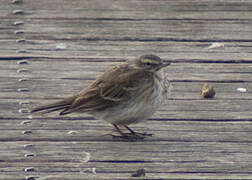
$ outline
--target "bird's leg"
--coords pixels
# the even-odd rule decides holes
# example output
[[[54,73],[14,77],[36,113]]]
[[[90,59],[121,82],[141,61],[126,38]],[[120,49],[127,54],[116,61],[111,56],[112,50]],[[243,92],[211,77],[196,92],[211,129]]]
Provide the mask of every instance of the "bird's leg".
[[[130,131],[131,134],[137,136],[152,136],[152,134],[144,133],[139,133],[134,131],[130,128],[128,126],[124,125],[125,128],[129,131]]]
[[[126,134],[121,131],[119,127],[115,124],[113,124],[113,125],[117,131],[122,135],[120,136],[128,136]]]
[[[120,138],[125,139],[131,141],[135,141],[139,139],[143,139],[144,138],[135,134],[129,133],[131,134],[122,132],[120,128],[115,124],[113,124],[113,125],[118,132],[119,132],[121,136],[111,135],[115,138]]]

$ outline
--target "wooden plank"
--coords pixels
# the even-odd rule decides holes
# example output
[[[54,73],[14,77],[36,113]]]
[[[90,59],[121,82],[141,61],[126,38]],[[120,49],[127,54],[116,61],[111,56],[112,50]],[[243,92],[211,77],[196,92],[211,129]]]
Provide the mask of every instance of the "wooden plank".
[[[100,40],[109,41],[158,41],[199,42],[211,42],[215,41],[232,42],[251,42],[251,20],[222,20],[224,21],[216,20],[207,21],[205,20],[180,20],[182,19],[177,20],[169,19],[138,21],[139,20],[120,21],[112,19],[110,20],[104,20],[68,19],[69,18],[51,19],[45,18],[39,19],[36,18],[26,21],[22,28],[26,38],[32,41],[41,40],[70,40],[76,41],[81,40],[96,41]],[[7,38],[10,36],[14,37],[11,32],[4,31],[0,38]],[[4,26],[11,26],[10,22],[6,20],[2,22]],[[237,37],[237,32],[242,32],[240,36]],[[18,20],[10,19],[13,23]]]
[[[252,161],[251,150],[251,132],[252,128],[251,95],[251,16],[252,1],[248,0],[240,2],[232,0],[203,0],[157,0],[138,1],[108,0],[101,1],[89,0],[58,0],[52,1],[27,0],[23,1],[1,1],[0,6],[0,112],[0,179],[132,179],[131,174],[138,169],[145,168],[147,179],[252,179],[251,172]],[[172,61],[172,65],[166,70],[172,86],[169,99],[148,122],[132,125],[133,130],[149,132],[155,134],[141,142],[127,142],[115,139],[105,134],[113,132],[112,127],[101,121],[84,114],[79,114],[61,117],[55,114],[28,116],[28,108],[41,104],[52,102],[77,92],[88,84],[110,66],[146,53],[153,53]],[[214,99],[201,99],[200,90],[204,82],[212,83],[217,93]],[[218,48],[210,48],[213,42],[224,43]],[[244,88],[248,91],[241,93],[236,89]]]
[[[156,19],[163,18],[190,18],[209,19],[216,18],[221,19],[230,18],[251,18],[250,11],[252,5],[250,0],[246,0],[241,3],[234,1],[213,1],[185,0],[173,1],[159,0],[157,4],[155,1],[130,1],[126,2],[122,0],[118,1],[111,0],[97,1],[88,0],[83,2],[84,1],[79,0],[72,2],[65,0],[57,0],[52,3],[49,2],[51,1],[27,0],[25,2],[15,6],[24,8],[23,9],[29,11],[24,14],[30,18],[62,18],[66,17],[79,18],[83,17],[88,18],[135,18],[133,19],[142,18],[147,19],[152,18]],[[0,7],[4,13],[5,7],[10,9],[14,7],[9,2],[5,2]]]
[[[140,53],[150,52],[150,50],[159,51],[164,55],[175,58],[181,58],[188,57],[197,58],[205,56],[212,59],[218,59],[221,53],[223,58],[227,60],[234,60],[251,59],[246,55],[242,53],[251,53],[251,42],[250,38],[251,30],[251,15],[248,10],[251,5],[250,1],[245,1],[241,4],[235,2],[225,1],[221,2],[217,1],[183,1],[179,2],[175,1],[160,1],[156,4],[152,1],[140,2],[107,1],[102,3],[95,1],[75,1],[75,3],[70,3],[66,1],[55,1],[53,5],[47,1],[27,1],[18,5],[12,5],[6,2],[1,5],[2,9],[11,8],[7,12],[1,11],[6,16],[1,23],[5,27],[2,31],[0,37],[3,41],[0,54],[13,54],[13,51],[6,50],[6,40],[12,40],[10,46],[15,51],[22,50],[22,48],[28,49],[29,55],[52,56],[58,55],[71,57],[75,56],[90,56],[95,57],[99,56],[122,57],[135,56]],[[210,43],[215,41],[223,41],[231,45],[227,45],[232,53],[227,50],[212,50],[205,54],[201,52],[199,46],[207,47]],[[64,42],[71,51],[63,52],[56,52],[57,41]],[[110,46],[94,47],[90,46],[90,40],[94,44],[101,43],[101,45],[105,43],[115,44],[112,50]],[[249,45],[244,45],[237,49],[231,49],[241,42],[247,42]],[[25,13],[15,14],[11,12],[19,8],[23,9]],[[178,45],[182,43],[188,42],[192,45],[186,46],[187,52],[185,56],[185,47]],[[13,23],[24,20],[24,24],[20,26],[13,25]],[[16,40],[26,38],[26,43],[15,43]],[[159,45],[164,42],[171,42],[170,44],[166,44],[160,49]],[[14,35],[15,31],[21,29],[23,33]],[[159,42],[151,46],[149,42]],[[174,46],[179,52],[173,51]],[[191,51],[190,46],[196,46]],[[115,9],[111,10],[111,3]],[[133,17],[128,17],[123,12]],[[124,43],[117,45],[116,44],[124,41]],[[141,47],[134,52],[136,47]],[[24,56],[17,53],[16,56]],[[89,17],[92,13],[94,17]],[[153,20],[152,16],[156,16]],[[140,46],[136,45],[140,42]]]
[[[84,41],[73,42],[67,41],[61,41],[57,43],[53,40],[42,42],[43,41],[21,43],[17,43],[14,41],[2,41],[1,45],[0,55],[1,59],[13,57],[44,57],[45,59],[52,58],[66,60],[88,59],[97,58],[101,61],[107,58],[111,60],[119,60],[136,57],[137,56],[148,53],[155,53],[168,60],[178,61],[195,62],[232,62],[243,63],[251,62],[249,55],[251,51],[251,43],[224,43],[225,47],[217,49],[207,49],[212,44],[209,42],[202,43],[188,42],[183,43],[179,42],[153,42],[125,41],[127,42],[99,41],[92,42]],[[57,50],[57,46],[63,44],[67,48],[61,51]],[[26,50],[28,53],[17,53],[21,50]],[[6,48],[6,46],[10,47],[12,48]]]
[[[24,157],[23,146],[28,143],[24,142],[13,143],[15,142],[7,142],[0,150],[1,152],[10,147],[14,148],[19,153],[12,156],[8,154],[2,165],[9,165],[14,172],[20,168],[33,167],[41,172],[42,175],[58,173],[59,177],[65,175],[65,173],[75,175],[84,175],[80,172],[90,171],[87,174],[91,175],[90,169],[95,167],[96,177],[102,176],[109,177],[114,173],[122,173],[128,176],[137,168],[146,168],[148,178],[157,177],[157,174],[163,174],[162,177],[167,177],[167,172],[172,177],[183,176],[183,172],[187,171],[188,176],[193,177],[202,173],[203,176],[221,176],[223,172],[219,172],[222,166],[232,169],[238,174],[249,175],[244,169],[251,166],[251,159],[248,159],[246,153],[250,153],[250,144],[246,143],[231,143],[227,142],[217,143],[206,143],[184,142],[179,144],[176,142],[149,142],[142,143],[136,142],[132,144],[121,142],[119,147],[118,143],[108,142],[33,142],[33,146],[29,147],[30,153],[34,153],[35,157]],[[90,160],[85,162],[86,155],[85,151],[90,153]],[[55,151],[56,145],[62,152]],[[113,155],[119,151],[117,158]],[[26,166],[19,164],[21,162],[25,162]],[[128,155],[127,159],[123,159],[125,154]],[[146,154],[143,160],[141,154]],[[198,172],[193,172],[196,167]],[[230,174],[227,176],[238,176]],[[145,144],[148,143],[147,149]],[[138,155],[138,159],[134,158]],[[130,163],[125,163],[126,160]],[[119,176],[124,178],[124,175]],[[161,168],[155,166],[161,166]],[[41,149],[41,151],[36,150]]]
[[[51,60],[43,59],[43,61],[34,61],[28,59],[24,62],[28,64],[19,64],[24,61],[1,61],[0,67],[2,72],[1,77],[5,77],[7,76],[4,72],[10,71],[10,77],[30,76],[37,79],[38,79],[40,74],[41,75],[40,79],[45,79],[45,74],[49,73],[53,77],[57,76],[57,78],[82,79],[94,79],[97,77],[97,73],[100,74],[106,70],[114,65],[119,64],[119,62],[108,62],[111,61],[109,58],[101,60],[95,58],[93,59],[59,59],[55,61]],[[224,63],[220,62],[210,63],[204,63],[180,62],[176,62],[170,61],[173,63],[164,70],[168,76],[170,81],[210,81],[214,79],[216,82],[229,81],[233,80],[235,82],[240,81],[251,81],[250,76],[251,71],[252,73],[252,66],[248,63]],[[28,69],[24,72],[19,72],[18,69]],[[118,61],[125,61],[125,59],[115,60]],[[99,67],[97,67],[97,63],[99,63]],[[194,72],[197,70],[199,72]]]
[[[25,121],[27,122],[28,119],[21,120],[21,118],[17,124],[15,120],[11,119],[6,122],[3,119],[3,127],[1,128],[2,134],[0,138],[1,141],[100,141],[112,141],[113,139],[109,134],[113,132],[111,127],[100,121],[90,120],[87,118],[81,120],[71,119],[60,120],[51,117],[49,121],[45,118],[38,120],[31,118],[29,123],[23,123]],[[200,120],[196,121],[182,120],[178,121],[161,119],[162,120],[153,120],[137,125],[131,126],[137,131],[146,131],[154,134],[154,136],[146,139],[146,141],[155,141],[200,142],[236,142],[251,143],[251,136],[249,133],[251,130],[251,120],[241,121],[220,121],[215,121],[207,120],[209,121]]]
[[[51,173],[48,175],[49,173],[40,173],[40,175],[28,175],[24,178],[40,178],[44,180],[73,180],[71,179],[82,180],[83,178],[90,179],[97,179],[106,180],[113,179],[117,180],[126,179],[140,179],[138,178],[132,178],[130,173],[111,172],[107,173],[96,173],[95,175],[90,173],[91,174],[81,172],[77,175],[73,173],[68,172],[59,174],[58,172],[54,172],[56,173]],[[234,174],[236,175],[231,174],[225,175],[227,174],[218,174],[218,175],[211,173],[169,173],[169,175],[166,174],[168,173],[158,173],[158,175],[154,174],[150,172],[145,179],[148,179],[146,178],[157,180],[162,178],[163,179],[197,179],[195,180],[202,179],[215,179],[213,180],[220,179],[226,179],[228,178],[233,179],[237,179],[241,178],[246,180],[250,180],[251,178],[250,174],[240,173],[242,174]],[[15,174],[17,175],[10,176],[3,175],[2,177],[6,180],[21,180],[19,179],[23,177],[19,174]]]
[[[250,75],[251,69],[250,64],[232,64],[214,63],[208,64],[202,63],[173,63],[167,70],[168,76],[171,81],[171,92],[169,98],[154,117],[168,118],[182,118],[186,115],[194,119],[228,119],[232,118],[241,119],[246,119],[250,117],[251,92],[242,93],[238,92],[236,88],[242,88],[251,89],[251,82]],[[27,105],[24,99],[28,99],[28,103],[38,104],[39,100],[43,104],[77,93],[82,87],[86,87],[97,75],[102,73],[105,69],[118,62],[99,62],[100,66],[97,68],[97,62],[83,61],[79,58],[74,61],[67,61],[51,60],[49,64],[47,59],[36,60],[28,60],[29,64],[20,65],[15,61],[1,61],[3,78],[13,77],[7,82],[1,82],[1,88],[2,92],[0,96],[3,98],[9,98],[14,100],[9,100],[9,106],[5,106],[2,110],[4,114],[15,115],[21,107],[25,109],[34,105]],[[205,100],[200,97],[200,89],[204,82],[208,82],[213,83],[217,93],[215,100]],[[17,73],[19,69],[28,69],[25,72]],[[11,107],[15,107],[15,111],[10,111]],[[24,103],[24,106],[20,106],[19,103]],[[8,66],[10,68],[4,68]],[[234,84],[233,82],[239,82]]]

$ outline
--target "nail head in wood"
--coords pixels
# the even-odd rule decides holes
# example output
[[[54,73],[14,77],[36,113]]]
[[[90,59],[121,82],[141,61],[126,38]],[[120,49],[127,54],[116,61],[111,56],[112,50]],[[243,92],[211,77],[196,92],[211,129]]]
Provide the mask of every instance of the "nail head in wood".
[[[22,10],[14,10],[12,13],[16,15],[23,14],[24,14],[24,11]]]
[[[24,134],[32,134],[32,131],[31,130],[27,130],[22,132]]]
[[[25,65],[30,63],[26,60],[21,60],[16,62],[18,63],[17,64],[21,65]]]
[[[16,27],[17,26],[24,25],[24,22],[22,21],[17,21],[13,23]]]
[[[23,3],[23,0],[12,0],[12,3],[15,4]]]
[[[25,168],[24,171],[27,172],[34,172],[35,170],[35,168],[33,167],[27,167],[29,168]]]

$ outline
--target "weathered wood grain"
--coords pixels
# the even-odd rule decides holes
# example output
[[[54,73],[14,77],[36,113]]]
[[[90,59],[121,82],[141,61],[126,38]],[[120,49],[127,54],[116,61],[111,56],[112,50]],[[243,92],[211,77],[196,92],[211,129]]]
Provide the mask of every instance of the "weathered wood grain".
[[[105,0],[101,1],[93,0],[57,0],[53,1],[43,0],[0,0],[0,144],[0,179],[123,179],[139,179],[130,176],[137,169],[146,168],[146,176],[140,179],[252,179],[251,167],[252,163],[251,149],[252,113],[251,109],[252,67],[251,61],[252,43],[251,35],[252,23],[252,1],[214,0],[149,0],[143,1]],[[168,100],[148,122],[131,126],[136,130],[155,134],[141,142],[127,142],[112,138],[108,133],[115,133],[107,123],[84,114],[78,114],[61,117],[54,113],[46,115],[37,114],[29,116],[28,109],[34,106],[55,101],[78,92],[110,66],[146,53],[154,53],[173,63],[166,71],[172,86]],[[200,97],[200,89],[205,82],[212,84],[217,92],[215,98],[207,100]],[[223,43],[219,48],[209,48],[213,43]],[[236,88],[245,88],[246,92],[239,92]]]
[[[165,59],[174,61],[199,62],[207,62],[244,63],[251,62],[251,43],[245,42],[233,42],[224,43],[224,48],[214,49],[207,48],[213,43],[209,42],[162,42],[158,41],[150,42],[128,41],[124,42],[110,41],[95,41],[93,42],[82,40],[75,42],[60,40],[43,41],[31,42],[27,39],[25,43],[17,43],[14,41],[2,41],[0,52],[2,59],[7,58],[10,56],[14,59],[17,57],[36,57],[40,59],[42,58],[48,59],[48,57],[65,60],[65,57],[67,60],[83,59],[89,59],[89,61],[98,61],[110,59],[119,60],[135,57],[147,53],[157,53]],[[56,49],[57,46],[63,44],[67,48],[61,51]],[[22,50],[26,50],[28,53],[17,53]],[[8,45],[12,49],[7,49]]]
[[[5,28],[1,30],[0,39],[2,39],[0,54],[7,54],[24,49],[28,52],[25,56],[31,56],[86,57],[114,57],[118,58],[133,57],[137,55],[151,51],[160,53],[160,55],[172,58],[182,58],[189,57],[195,59],[205,57],[212,60],[220,59],[229,60],[251,60],[248,56],[251,52],[251,13],[248,9],[252,6],[250,1],[244,1],[240,3],[233,1],[225,1],[221,2],[213,1],[158,1],[158,3],[151,1],[130,1],[126,3],[123,1],[109,1],[75,1],[74,3],[66,1],[54,1],[54,3],[35,1],[28,1],[15,5],[5,2],[0,6],[3,10],[0,13],[4,18],[1,23]],[[207,47],[213,42],[225,42],[225,48],[221,50],[208,50]],[[67,47],[67,51],[55,51],[56,47],[59,43],[64,43]],[[16,9],[21,9],[24,13],[12,14]],[[23,25],[16,26],[12,23],[23,21]],[[15,43],[19,40],[25,39],[27,42]],[[23,56],[23,54],[16,53],[15,56]],[[8,5],[10,10],[5,10]],[[17,31],[22,33],[13,34]]]

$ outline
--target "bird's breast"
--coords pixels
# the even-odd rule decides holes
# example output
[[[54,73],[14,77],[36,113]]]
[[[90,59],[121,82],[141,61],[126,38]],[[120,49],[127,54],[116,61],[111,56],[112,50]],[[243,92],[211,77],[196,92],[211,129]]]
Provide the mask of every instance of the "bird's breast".
[[[97,114],[98,118],[104,119],[110,123],[119,125],[121,124],[125,125],[128,124],[137,123],[143,121],[147,119],[154,114],[154,113],[162,103],[165,98],[163,97],[165,96],[167,91],[167,87],[166,87],[163,74],[157,74],[152,77],[150,81],[145,81],[149,83],[141,83],[138,89],[130,94],[130,96],[128,100],[122,102],[118,102],[118,104],[104,111]]]

